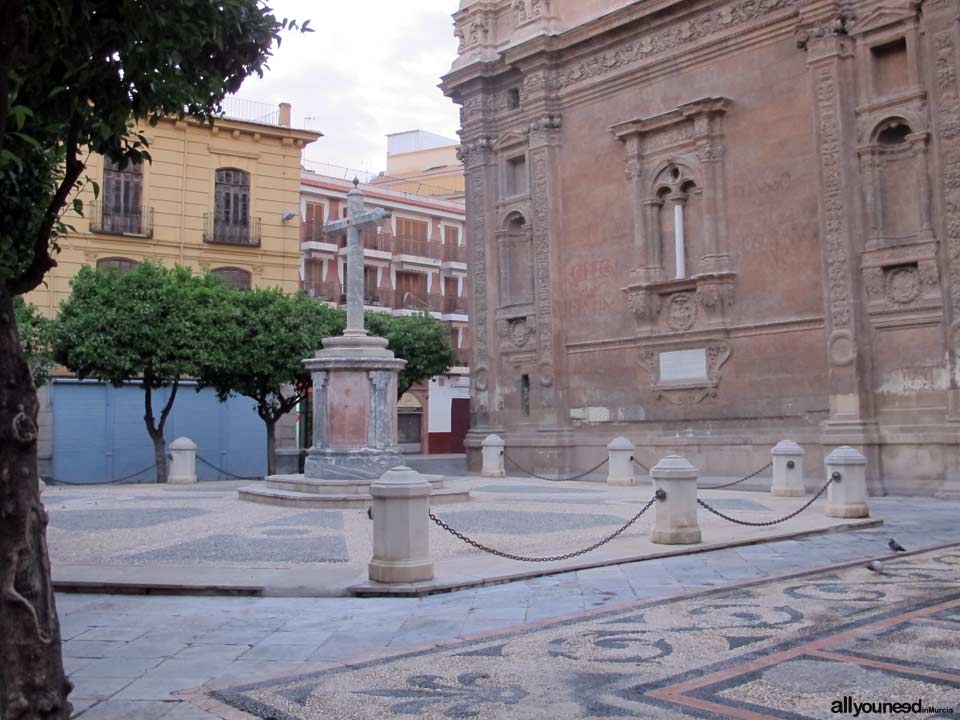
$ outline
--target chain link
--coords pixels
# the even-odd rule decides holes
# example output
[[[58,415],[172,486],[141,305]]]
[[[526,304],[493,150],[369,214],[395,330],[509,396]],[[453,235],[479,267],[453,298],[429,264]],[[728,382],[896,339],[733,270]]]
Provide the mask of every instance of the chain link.
[[[524,467],[504,453],[504,458],[511,463],[518,469],[527,474],[538,479],[554,482],[566,482],[575,481],[587,476],[604,466],[609,461],[608,457],[597,465],[583,472],[568,478],[552,478],[540,475]]]
[[[207,461],[198,455],[196,459],[211,468],[227,476],[239,480],[258,480],[262,478],[259,476],[239,476],[229,472]]]
[[[719,485],[701,487],[700,490],[714,490],[728,488],[751,479],[763,472],[771,467],[773,463],[769,462],[764,466],[752,473],[744,477],[734,481]]]
[[[631,458],[634,464],[641,468],[643,470],[648,473],[650,472],[650,468],[646,466],[646,465],[639,461],[635,458]]]
[[[727,515],[712,507],[705,501],[698,498],[697,503],[708,511],[721,518],[740,525],[755,527],[764,527],[776,525],[791,519],[795,517],[808,508],[818,499],[823,495],[833,481],[831,477],[818,492],[813,497],[797,510],[779,519],[768,521],[755,522],[740,520]]]
[[[655,497],[649,500],[638,513],[625,524],[613,533],[590,546],[582,549],[561,555],[545,557],[525,557],[498,550],[485,545],[452,528],[431,512],[429,518],[440,527],[464,542],[480,550],[504,558],[524,562],[550,562],[566,560],[583,555],[596,549],[615,539],[630,527],[652,506],[656,499]]]
[[[120,478],[99,483],[81,483],[62,481],[48,476],[45,480],[48,484],[55,485],[62,485],[75,486],[99,484],[115,484],[124,482],[156,468],[156,462],[150,466],[129,475]]]

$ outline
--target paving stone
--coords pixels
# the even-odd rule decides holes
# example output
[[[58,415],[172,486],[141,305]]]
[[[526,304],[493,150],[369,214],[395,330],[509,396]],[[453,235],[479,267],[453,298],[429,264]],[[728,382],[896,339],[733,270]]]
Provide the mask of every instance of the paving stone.
[[[216,675],[216,668],[211,667],[202,675],[194,674],[186,675],[182,677],[173,677],[158,673],[149,673],[131,683],[112,697],[117,700],[153,700],[170,701],[178,699],[172,694],[183,690],[194,688],[207,682]]]
[[[623,519],[614,515],[561,513],[553,512],[528,512],[505,510],[460,510],[437,513],[446,522],[462,532],[505,535],[529,535],[623,524]]]
[[[255,646],[243,654],[239,659],[243,660],[296,661],[305,661],[309,658],[318,650],[320,643],[313,645],[272,644],[262,643]]]
[[[139,507],[127,509],[71,509],[65,510],[53,509],[49,511],[51,525],[55,528],[76,531],[89,531],[123,529],[140,529],[179,521],[207,514],[207,510],[192,508],[152,508]]]
[[[103,641],[97,641],[71,640],[63,643],[63,652],[64,656],[81,658],[98,658],[111,657],[124,643]]]
[[[144,635],[146,631],[142,625],[138,627],[99,627],[91,628],[76,637],[77,640],[86,641],[94,640],[117,641],[124,642],[133,640]]]
[[[161,658],[138,658],[126,657],[122,658],[113,657],[91,660],[70,676],[76,678],[97,677],[108,678],[128,678],[133,679],[138,678],[162,662]]]
[[[268,527],[282,527],[291,526],[315,528],[343,529],[344,525],[343,512],[331,510],[319,510],[321,511],[302,512],[286,517],[275,519],[263,524]]]
[[[131,556],[139,560],[250,562],[346,562],[350,559],[344,539],[339,536],[315,536],[308,539],[270,540],[262,538],[221,535],[216,535],[197,539],[154,550],[135,553]]]
[[[79,677],[74,680],[75,687],[70,696],[82,699],[89,699],[104,700],[113,696],[135,680],[128,678],[103,677]]]
[[[167,717],[172,708],[171,702],[113,700],[106,700],[97,704],[82,714],[82,719],[89,720],[158,720]]]

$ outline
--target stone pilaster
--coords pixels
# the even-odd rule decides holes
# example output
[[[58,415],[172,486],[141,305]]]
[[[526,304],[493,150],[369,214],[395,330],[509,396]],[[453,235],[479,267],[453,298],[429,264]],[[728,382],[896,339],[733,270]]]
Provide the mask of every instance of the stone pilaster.
[[[561,118],[559,114],[548,113],[532,122],[529,129],[529,151],[531,174],[531,198],[533,234],[535,300],[537,317],[538,349],[537,378],[540,388],[533,396],[540,410],[540,417],[548,423],[559,425],[563,423],[563,400],[556,391],[558,371],[562,369],[564,355],[561,330],[554,312],[554,298],[563,292],[555,280],[560,276],[558,252],[552,238],[560,237],[560,225],[561,217],[559,205],[561,196],[559,159]]]
[[[830,415],[821,428],[824,447],[848,444],[860,447],[869,460],[871,478],[879,478],[878,436],[873,418],[873,404],[868,384],[870,373],[870,343],[860,299],[859,257],[863,242],[855,230],[861,207],[856,157],[854,57],[852,40],[846,35],[843,18],[839,15],[800,30],[797,43],[806,50],[813,96],[816,146],[819,154],[819,237],[823,256],[825,317]]]

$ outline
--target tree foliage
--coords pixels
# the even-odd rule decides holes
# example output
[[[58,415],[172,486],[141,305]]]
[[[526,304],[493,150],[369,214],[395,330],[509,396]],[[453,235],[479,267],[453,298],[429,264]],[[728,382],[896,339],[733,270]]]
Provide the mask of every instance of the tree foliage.
[[[119,387],[136,380],[145,392],[145,423],[156,450],[158,483],[166,480],[166,469],[163,430],[174,402],[181,379],[196,374],[212,355],[223,351],[213,339],[225,303],[222,298],[226,290],[218,280],[193,276],[189,269],[179,267],[171,269],[146,261],[123,273],[114,270],[98,271],[84,266],[71,282],[71,296],[63,305],[55,327],[54,344],[56,360],[82,378],[93,378]],[[154,391],[170,387],[170,394],[157,417],[153,408]]]
[[[216,351],[208,354],[198,371],[199,385],[213,387],[222,401],[234,393],[256,400],[258,414],[267,426],[268,448],[268,472],[275,472],[275,423],[307,397],[312,378],[302,362],[317,351],[326,337],[342,334],[345,323],[345,313],[302,294],[286,295],[275,289],[259,289],[251,291],[224,290],[223,307],[213,335]]]
[[[51,371],[53,366],[52,327],[53,321],[41,315],[35,306],[25,302],[20,296],[14,299],[14,312],[20,343],[36,387],[41,387],[49,382]]]
[[[370,334],[386,338],[390,349],[399,357],[407,361],[405,368],[400,372],[398,380],[398,395],[402,396],[413,385],[428,378],[445,373],[453,363],[454,355],[450,342],[450,330],[448,325],[423,314],[392,316],[382,313],[370,312],[365,315],[366,326]]]

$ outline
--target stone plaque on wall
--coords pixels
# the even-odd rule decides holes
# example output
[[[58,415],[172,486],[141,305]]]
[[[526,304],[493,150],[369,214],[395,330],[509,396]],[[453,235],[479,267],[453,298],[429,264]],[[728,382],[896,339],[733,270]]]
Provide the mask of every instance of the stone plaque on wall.
[[[707,358],[705,348],[665,352],[659,353],[660,383],[666,383],[676,381],[703,380],[707,378]]]

